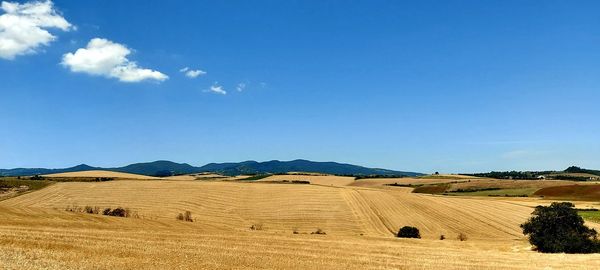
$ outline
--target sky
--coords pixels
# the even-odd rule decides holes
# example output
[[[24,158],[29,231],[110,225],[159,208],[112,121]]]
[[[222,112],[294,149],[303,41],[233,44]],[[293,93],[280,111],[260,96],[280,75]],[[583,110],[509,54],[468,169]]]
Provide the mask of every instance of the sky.
[[[82,1],[57,0],[41,2],[3,1],[0,10],[0,168],[29,167],[63,168],[83,163],[95,166],[120,166],[136,162],[167,160],[198,165],[214,162],[309,159],[409,171],[459,173],[498,170],[531,170],[564,169],[571,165],[600,169],[600,26],[600,1],[249,1]]]

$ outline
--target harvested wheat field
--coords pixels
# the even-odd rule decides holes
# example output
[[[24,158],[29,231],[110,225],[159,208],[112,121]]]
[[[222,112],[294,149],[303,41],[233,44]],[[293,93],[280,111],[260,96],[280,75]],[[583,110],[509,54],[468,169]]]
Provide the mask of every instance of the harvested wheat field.
[[[194,174],[180,175],[165,177],[164,177],[160,179],[169,180],[180,180],[184,181],[201,180],[234,180],[238,178],[239,177],[231,177],[218,174],[210,173],[201,173],[197,174]]]
[[[275,175],[264,178],[258,181],[267,182],[278,182],[287,180],[288,181],[308,181],[312,184],[318,185],[333,186],[345,186],[351,184],[355,182],[354,177],[338,176],[333,175],[313,174],[285,174],[283,175]]]
[[[387,185],[393,184],[406,185],[420,185],[431,184],[452,183],[456,183],[472,181],[480,181],[480,178],[465,178],[461,179],[449,178],[438,177],[432,178],[414,178],[406,177],[404,178],[381,178],[365,179],[361,179],[357,180],[350,184],[351,186],[364,187],[383,187]]]
[[[408,193],[409,188],[384,189],[357,187],[256,183],[188,181],[144,181],[124,180],[92,183],[70,182],[57,183],[41,190],[0,202],[0,260],[7,269],[176,269],[180,268],[277,269],[546,269],[597,269],[600,265],[600,255],[540,254],[531,250],[520,231],[519,224],[526,220],[533,208],[506,200],[447,197]],[[67,207],[74,206],[125,207],[137,213],[138,218],[124,218],[65,211]],[[418,226],[424,239],[396,239],[393,234],[403,225]],[[183,211],[191,211],[194,222],[179,221],[174,218]],[[467,234],[468,240],[463,242],[456,240],[459,233]],[[312,234],[320,228],[326,234]],[[447,239],[443,241],[437,239],[443,234]]]
[[[300,234],[276,234],[265,231],[219,231],[205,228],[202,224],[174,222],[163,222],[88,215],[62,212],[58,210],[25,210],[2,207],[0,214],[0,258],[5,268],[26,269],[234,269],[547,269],[595,269],[600,267],[600,255],[549,255],[526,251],[527,245],[523,242],[505,241],[489,243],[485,242],[468,242],[339,236]]]
[[[160,178],[143,175],[127,173],[118,172],[101,170],[91,170],[87,171],[83,171],[62,173],[42,175],[45,177],[55,178],[100,178],[104,177],[105,178],[128,179],[147,180],[158,179]]]

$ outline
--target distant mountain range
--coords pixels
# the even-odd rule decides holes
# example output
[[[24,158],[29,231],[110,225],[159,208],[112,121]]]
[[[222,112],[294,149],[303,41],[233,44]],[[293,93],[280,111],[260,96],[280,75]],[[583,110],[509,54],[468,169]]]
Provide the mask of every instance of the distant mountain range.
[[[332,162],[317,162],[299,159],[291,161],[280,161],[276,160],[263,162],[252,161],[248,161],[233,163],[211,163],[200,167],[196,167],[185,163],[177,163],[169,161],[158,161],[143,163],[136,163],[122,167],[110,168],[94,167],[84,164],[78,165],[73,167],[60,169],[30,168],[0,169],[0,176],[23,176],[94,170],[104,170],[129,173],[139,174],[151,176],[165,176],[207,172],[211,172],[228,175],[278,173],[295,172],[307,172],[342,175],[363,175],[418,176],[422,173],[398,171],[376,168],[369,168],[355,165]]]

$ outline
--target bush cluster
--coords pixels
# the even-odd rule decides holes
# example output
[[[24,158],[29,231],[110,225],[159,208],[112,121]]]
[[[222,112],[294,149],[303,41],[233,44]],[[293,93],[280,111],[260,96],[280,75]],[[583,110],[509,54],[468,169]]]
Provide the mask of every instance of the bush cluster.
[[[129,209],[118,207],[113,209],[109,208],[104,209],[102,213],[103,215],[121,217],[130,217],[130,213]]]
[[[582,217],[578,215],[577,211],[572,203],[568,202],[554,202],[549,206],[537,206],[529,220],[521,225],[524,234],[528,236],[530,242],[538,251],[546,253],[591,253],[600,251],[600,245],[597,239],[597,230],[591,229],[584,225],[584,221]]]
[[[418,228],[409,226],[404,226],[398,231],[397,236],[397,237],[402,238],[421,238],[420,232],[419,232]]]
[[[139,218],[136,212],[131,211],[129,208],[125,208],[119,207],[113,209],[111,208],[106,208],[102,210],[98,206],[91,207],[93,206],[78,207],[80,206],[72,205],[74,206],[69,206],[65,208],[66,211],[73,212],[92,214],[100,214],[108,216],[123,217],[130,217]]]

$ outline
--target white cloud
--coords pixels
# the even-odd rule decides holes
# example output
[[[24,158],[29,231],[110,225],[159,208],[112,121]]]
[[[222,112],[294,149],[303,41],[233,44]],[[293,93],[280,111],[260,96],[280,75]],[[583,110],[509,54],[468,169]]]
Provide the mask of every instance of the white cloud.
[[[236,86],[236,90],[240,92],[244,90],[246,88],[246,84],[244,83],[240,83]]]
[[[187,77],[194,78],[199,77],[197,76],[205,75],[206,73],[205,71],[199,70],[190,70],[185,73]]]
[[[0,8],[5,14],[0,15],[0,58],[11,60],[20,55],[31,54],[35,53],[40,46],[46,46],[57,38],[46,29],[51,28],[56,28],[64,31],[68,31],[75,28],[60,15],[55,9],[51,1],[39,2],[29,2],[22,4],[2,1]]]
[[[209,90],[211,92],[219,94],[226,95],[227,93],[223,88],[222,86],[216,83],[212,85]]]
[[[73,72],[79,72],[112,78],[116,78],[123,82],[139,82],[145,80],[150,80],[163,81],[169,78],[168,76],[158,71],[139,67],[136,63],[126,58],[131,52],[128,48],[123,45],[101,38],[94,38],[88,43],[86,48],[80,48],[74,53],[68,53],[63,55],[62,65],[69,68]]]
[[[199,76],[201,76],[207,74],[207,72],[200,70],[192,70],[187,67],[180,69],[180,72],[184,73],[185,75],[186,76],[190,78],[195,78]]]

